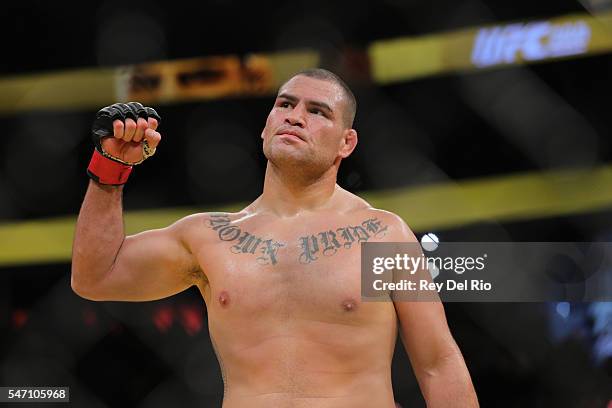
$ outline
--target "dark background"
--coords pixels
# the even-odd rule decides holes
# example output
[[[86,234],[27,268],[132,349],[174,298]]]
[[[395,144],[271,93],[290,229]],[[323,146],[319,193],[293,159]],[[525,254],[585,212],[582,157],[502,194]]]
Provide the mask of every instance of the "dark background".
[[[609,112],[612,55],[604,55],[465,74],[451,74],[385,86],[349,80],[359,101],[356,124],[361,140],[355,153],[343,163],[338,183],[354,193],[532,171],[592,167],[610,162],[612,119]],[[270,52],[309,46],[322,52],[324,68],[336,69],[342,49],[363,49],[373,40],[425,34],[504,21],[534,19],[585,11],[585,4],[575,1],[400,1],[340,2],[304,1],[280,3],[221,0],[205,2],[121,2],[87,3],[21,2],[2,5],[0,72],[1,76],[202,56]],[[0,385],[69,385],[74,406],[105,407],[221,406],[222,378],[208,338],[205,309],[195,289],[162,301],[145,303],[93,303],[77,297],[69,287],[69,263],[4,266],[0,270]],[[606,316],[593,304],[570,304],[568,317],[558,314],[558,304],[536,303],[490,304],[446,304],[448,322],[467,363],[483,407],[604,407],[612,398],[612,362],[595,346],[594,322]],[[124,193],[125,210],[186,206],[206,207],[255,199],[261,191],[265,166],[259,136],[272,102],[271,96],[161,105],[163,142],[154,160],[136,168]],[[92,153],[88,131],[96,109],[64,111],[35,111],[0,116],[0,221],[7,222],[77,214],[88,182],[84,170]],[[612,237],[612,207],[595,212],[508,222],[492,221],[435,231],[441,240],[592,241]],[[397,347],[393,375],[396,400],[405,407],[425,406],[402,347]],[[496,95],[512,94],[506,116],[494,116],[489,108]],[[551,140],[560,141],[557,149],[546,149]]]

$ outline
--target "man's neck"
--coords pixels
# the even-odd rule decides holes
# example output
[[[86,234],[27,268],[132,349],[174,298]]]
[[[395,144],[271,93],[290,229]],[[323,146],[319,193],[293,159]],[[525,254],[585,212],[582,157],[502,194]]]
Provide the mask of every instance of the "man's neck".
[[[283,171],[268,161],[264,183],[263,192],[256,202],[256,207],[260,210],[269,211],[281,217],[291,217],[305,212],[328,208],[335,193],[339,188],[336,184],[337,167],[333,166],[319,177],[311,178],[300,178]]]

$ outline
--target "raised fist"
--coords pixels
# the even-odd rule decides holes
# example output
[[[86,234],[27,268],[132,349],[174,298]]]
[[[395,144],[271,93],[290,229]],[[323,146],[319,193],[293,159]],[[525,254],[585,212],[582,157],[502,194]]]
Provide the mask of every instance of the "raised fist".
[[[106,107],[97,112],[92,129],[92,135],[95,146],[100,152],[106,156],[126,164],[138,164],[154,154],[155,150],[161,139],[161,134],[156,131],[161,119],[154,109],[143,105],[137,102],[117,103]]]

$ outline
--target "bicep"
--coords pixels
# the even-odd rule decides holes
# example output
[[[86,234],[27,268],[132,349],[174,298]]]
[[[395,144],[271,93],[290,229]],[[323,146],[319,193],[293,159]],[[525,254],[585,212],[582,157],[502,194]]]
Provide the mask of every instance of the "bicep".
[[[402,293],[394,294],[394,304],[400,324],[400,331],[401,337],[416,374],[420,375],[432,368],[443,359],[459,351],[448,326],[443,305],[436,290],[428,290],[420,289],[420,281],[431,283],[432,279],[428,270],[422,265],[412,272],[404,270],[394,272],[394,278],[398,281],[404,279],[414,282],[418,290],[407,295]],[[391,241],[409,244],[402,247],[410,257],[423,258],[423,253],[416,237],[400,217],[391,218],[390,224],[394,227],[389,237]],[[417,301],[404,301],[407,299]]]
[[[198,263],[183,241],[179,225],[175,224],[167,228],[152,230],[129,236],[125,238],[110,269],[95,287],[95,296],[101,300],[143,301],[160,299],[182,291],[195,284],[199,270]]]
[[[418,301],[416,302],[395,302],[395,307],[400,323],[400,331],[402,340],[415,372],[419,376],[434,368],[442,359],[459,352],[458,348],[450,332],[446,319],[443,304],[438,301],[428,302]]]

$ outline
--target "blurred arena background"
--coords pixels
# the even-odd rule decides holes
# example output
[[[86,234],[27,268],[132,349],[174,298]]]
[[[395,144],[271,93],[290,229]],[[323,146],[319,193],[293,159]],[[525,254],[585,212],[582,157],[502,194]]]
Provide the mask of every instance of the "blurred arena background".
[[[355,153],[342,165],[338,183],[381,207],[399,213],[418,235],[434,231],[442,241],[612,241],[612,0],[498,0],[244,2],[215,0],[199,2],[93,2],[69,3],[22,1],[3,5],[0,75],[0,158],[0,385],[70,385],[72,407],[220,407],[222,378],[208,338],[206,311],[196,289],[163,301],[144,303],[93,303],[80,298],[70,291],[70,250],[75,219],[88,182],[85,171],[92,149],[88,131],[96,110],[117,101],[139,100],[157,108],[162,116],[162,142],[155,158],[136,169],[123,195],[128,233],[163,226],[190,212],[237,208],[260,194],[265,166],[259,136],[278,85],[299,68],[324,67],[341,74],[353,88],[358,100],[356,126],[361,140]],[[483,407],[608,407],[612,398],[612,303],[448,303],[446,309],[451,329],[464,354]],[[425,406],[403,350],[398,342],[393,371],[395,398],[403,407]]]

